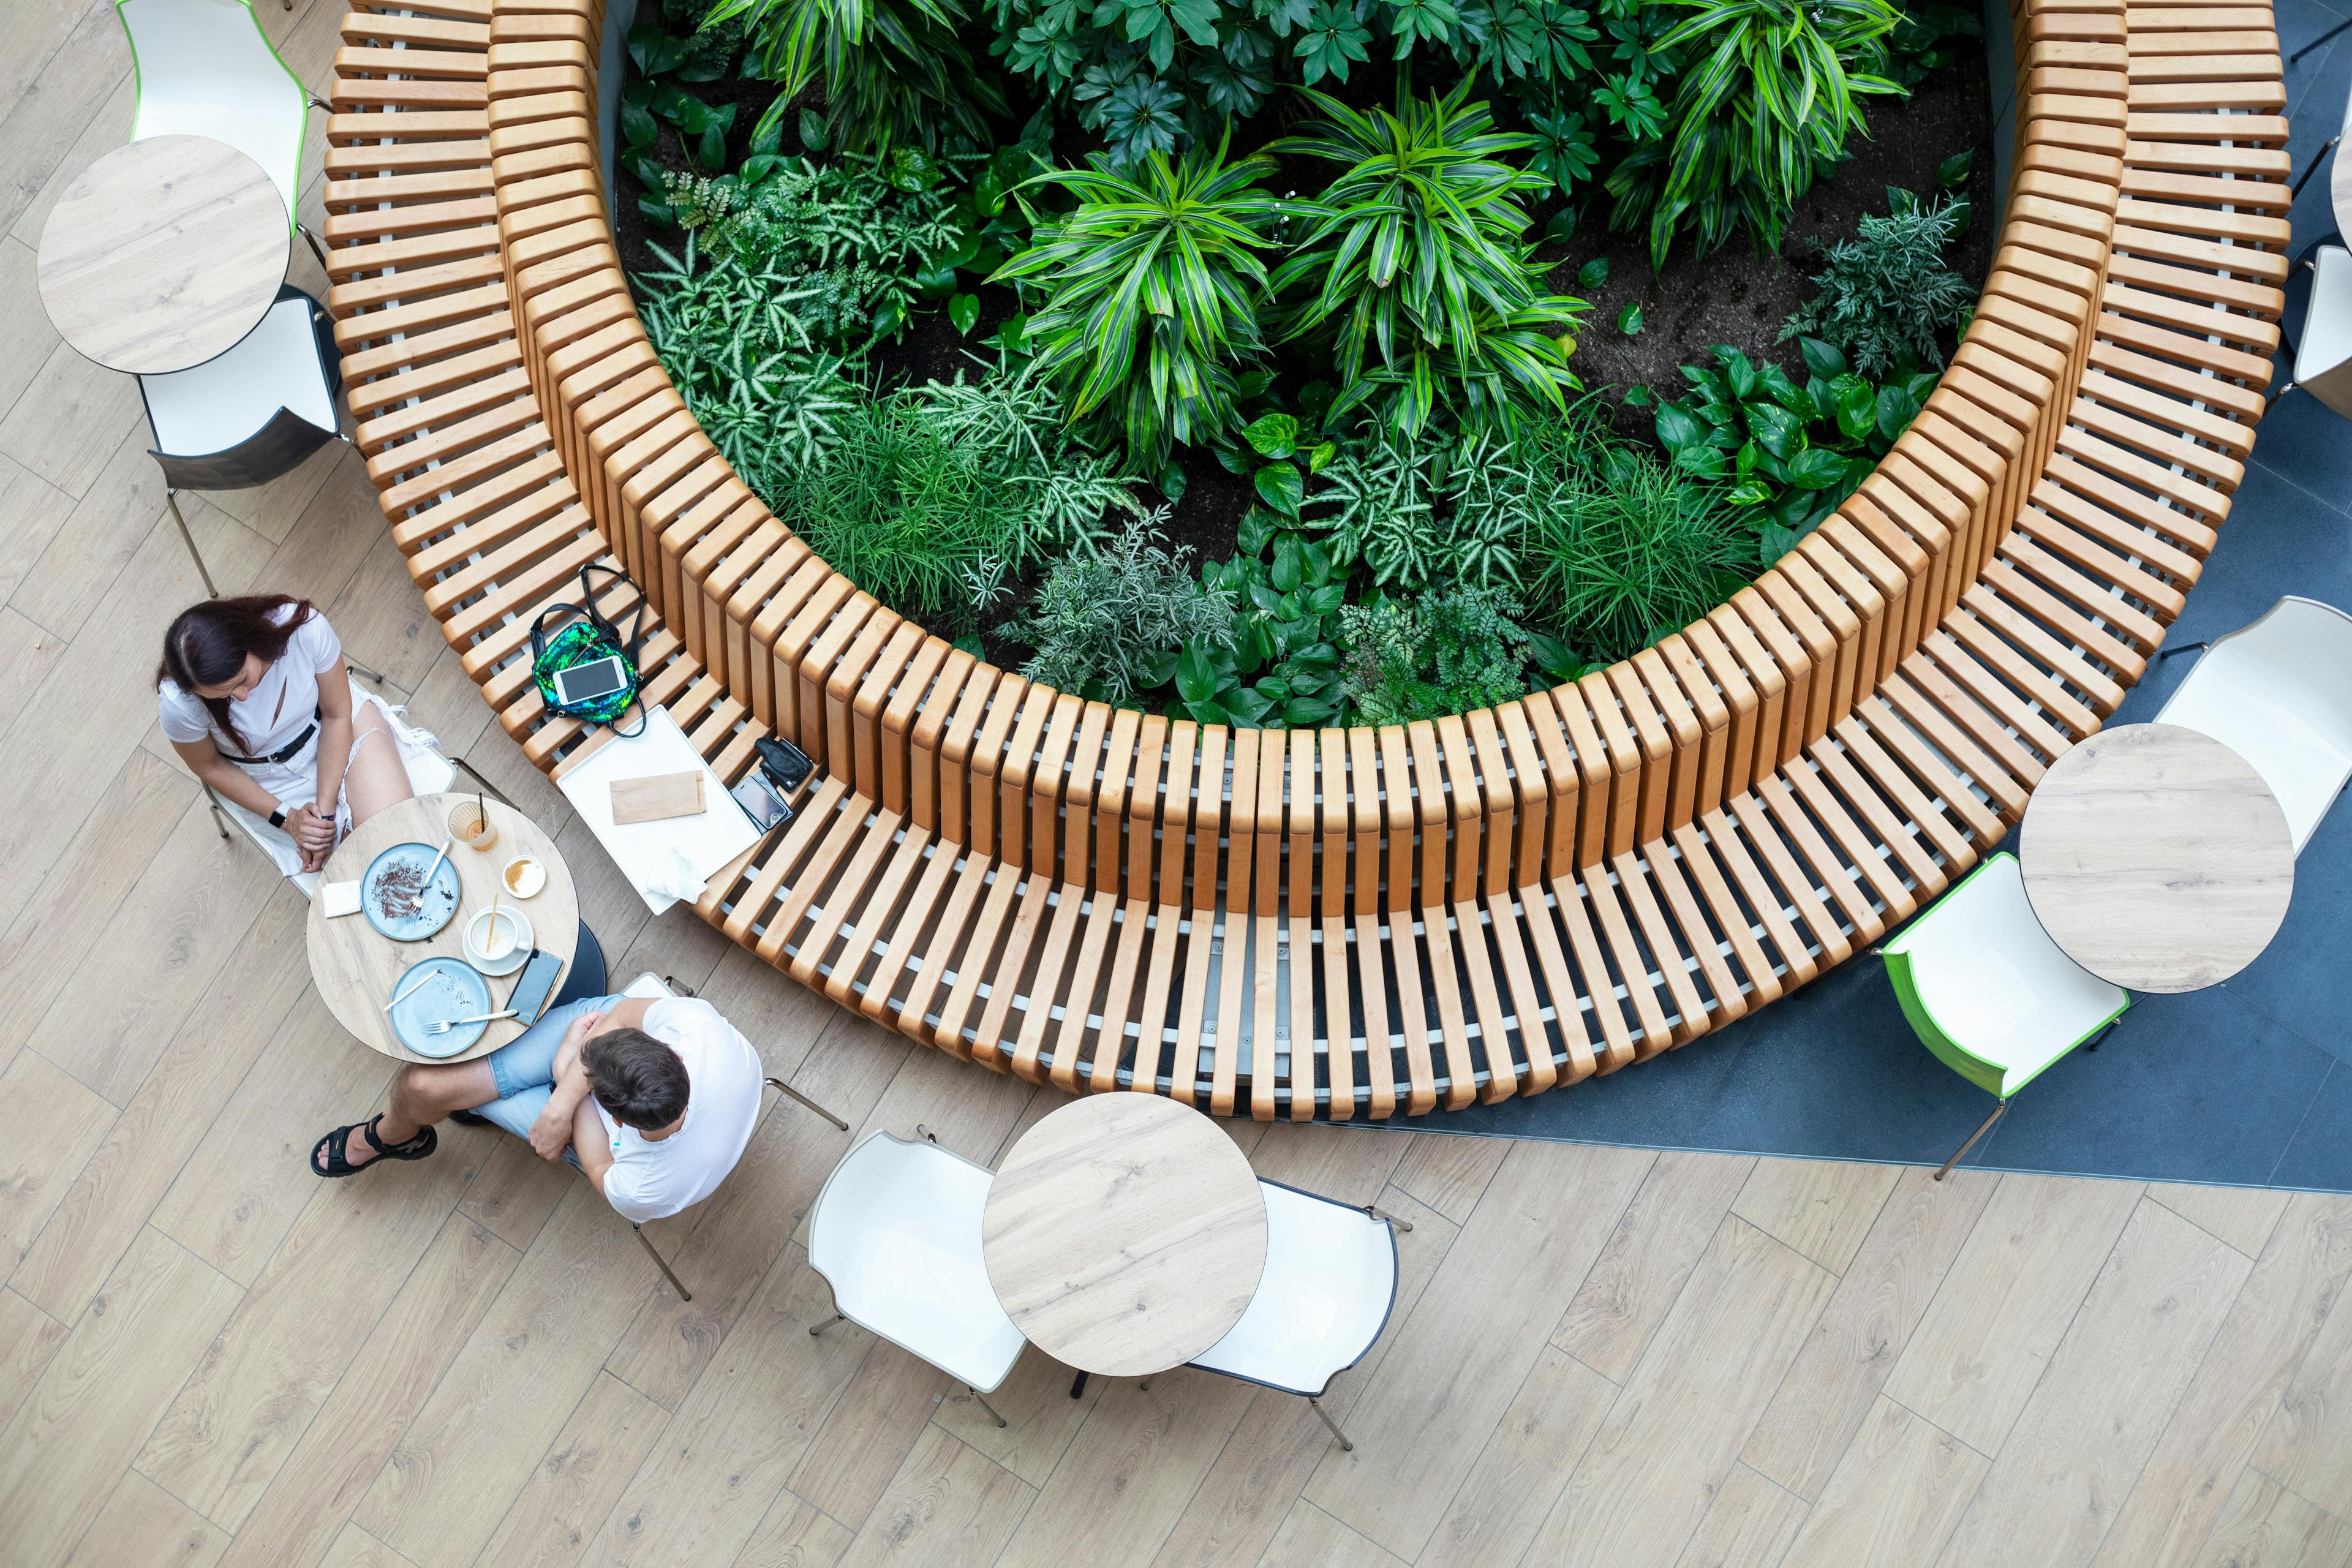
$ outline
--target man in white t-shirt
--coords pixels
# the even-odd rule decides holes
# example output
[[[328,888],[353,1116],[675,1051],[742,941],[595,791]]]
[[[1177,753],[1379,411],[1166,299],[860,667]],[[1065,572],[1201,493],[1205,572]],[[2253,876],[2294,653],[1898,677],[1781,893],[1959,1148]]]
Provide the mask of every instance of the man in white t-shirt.
[[[765,1073],[755,1048],[709,1004],[696,998],[612,996],[586,998],[550,1011],[516,1040],[482,1058],[460,1064],[405,1067],[395,1079],[389,1110],[369,1121],[334,1130],[314,1146],[313,1171],[321,1176],[346,1176],[383,1161],[420,1159],[432,1153],[438,1141],[433,1125],[446,1117],[488,1122],[524,1137],[551,1162],[569,1154],[619,1214],[636,1224],[668,1216],[710,1194],[738,1162],[758,1119]]]

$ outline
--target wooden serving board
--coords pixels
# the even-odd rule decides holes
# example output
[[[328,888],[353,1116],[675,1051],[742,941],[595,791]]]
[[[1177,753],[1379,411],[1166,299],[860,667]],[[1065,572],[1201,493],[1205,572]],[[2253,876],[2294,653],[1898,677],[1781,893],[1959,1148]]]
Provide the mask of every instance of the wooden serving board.
[[[698,772],[688,771],[614,781],[611,784],[612,817],[615,824],[627,824],[700,815],[705,810],[702,775]]]

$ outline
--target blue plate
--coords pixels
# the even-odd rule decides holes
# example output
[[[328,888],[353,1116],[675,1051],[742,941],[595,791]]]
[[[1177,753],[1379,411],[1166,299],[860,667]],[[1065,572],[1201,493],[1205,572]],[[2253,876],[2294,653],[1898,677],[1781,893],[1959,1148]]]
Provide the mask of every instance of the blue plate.
[[[438,852],[433,845],[411,842],[391,846],[372,860],[362,879],[362,910],[371,925],[379,932],[396,941],[419,941],[431,937],[445,927],[457,910],[460,889],[457,868],[444,856],[429,887],[422,889],[421,908],[415,914],[386,915],[383,911],[383,879],[405,867],[411,888],[433,864]]]
[[[412,1051],[429,1058],[444,1058],[459,1055],[478,1042],[487,1028],[487,1023],[466,1024],[439,1035],[427,1034],[426,1026],[433,1021],[478,1017],[493,1011],[488,984],[478,973],[458,959],[440,955],[423,960],[404,972],[391,994],[398,997],[414,984],[416,988],[392,1008],[390,1019],[397,1037]]]

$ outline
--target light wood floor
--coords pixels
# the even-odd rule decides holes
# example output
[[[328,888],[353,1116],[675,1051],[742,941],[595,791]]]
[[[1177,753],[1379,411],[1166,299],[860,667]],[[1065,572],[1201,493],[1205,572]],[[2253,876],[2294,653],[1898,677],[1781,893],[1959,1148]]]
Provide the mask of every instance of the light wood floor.
[[[1283,1126],[1232,1130],[1264,1173],[1412,1218],[1393,1323],[1330,1402],[1360,1447],[1342,1456],[1299,1400],[1199,1373],[1066,1395],[1067,1374],[1032,1352],[1003,1391],[1002,1432],[939,1373],[848,1325],[809,1337],[825,1306],[796,1228],[846,1138],[792,1105],[772,1110],[742,1166],[712,1203],[655,1229],[698,1293],[683,1306],[593,1193],[495,1134],[451,1128],[433,1162],[327,1184],[303,1168],[312,1138],[382,1100],[390,1064],[341,1034],[307,985],[300,901],[247,849],[219,841],[195,787],[155,734],[151,679],[160,627],[199,590],[165,512],[133,385],[58,346],[37,303],[32,246],[54,189],[128,127],[131,64],[108,5],[18,0],[0,71],[0,1559],[11,1568],[534,1564],[1591,1564],[1604,1568],[1908,1564],[2341,1568],[2352,1558],[2352,1199],[1966,1173],[1940,1186],[1917,1171]],[[430,725],[558,831],[618,975],[664,971],[704,990],[790,1075],[858,1128],[929,1125],[953,1149],[991,1161],[1054,1100],[834,1012],[687,917],[652,921],[488,717],[419,608],[355,462],[334,451],[270,489],[194,501],[190,515],[222,582],[307,593]],[[259,10],[307,80],[324,83],[338,15],[322,0],[286,12]]]

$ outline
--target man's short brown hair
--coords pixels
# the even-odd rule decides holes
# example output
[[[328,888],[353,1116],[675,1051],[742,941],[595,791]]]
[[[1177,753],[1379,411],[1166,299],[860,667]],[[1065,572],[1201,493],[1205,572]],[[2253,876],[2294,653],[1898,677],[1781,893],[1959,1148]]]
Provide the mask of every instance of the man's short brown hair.
[[[638,1028],[618,1027],[592,1037],[583,1047],[583,1059],[596,1100],[616,1121],[643,1131],[656,1131],[678,1120],[688,1108],[689,1079],[683,1061],[668,1045]]]

